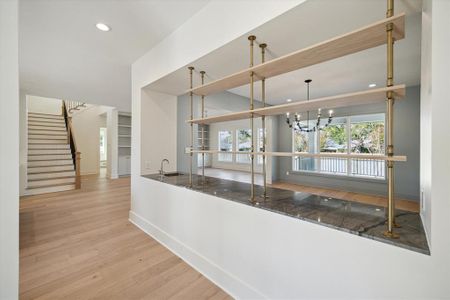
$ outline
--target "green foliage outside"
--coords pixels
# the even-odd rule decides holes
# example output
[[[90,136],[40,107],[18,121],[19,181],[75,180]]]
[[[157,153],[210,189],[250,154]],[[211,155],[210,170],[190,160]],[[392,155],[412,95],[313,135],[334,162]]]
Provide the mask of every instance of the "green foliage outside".
[[[238,151],[251,151],[251,130],[238,130],[238,138],[237,136],[238,142]]]
[[[307,152],[309,151],[309,147],[308,142],[309,141],[308,137],[306,133],[302,132],[295,131],[294,134],[294,151],[297,152]]]
[[[331,125],[323,129],[320,133],[320,146],[321,152],[339,152],[343,153],[347,152],[347,143],[346,124],[334,124],[336,125]]]
[[[384,132],[385,130],[383,121],[373,121],[371,122],[352,123],[350,128],[351,138],[350,145],[352,153],[370,153],[375,154],[380,153],[384,153],[385,149],[384,145],[385,139]],[[320,131],[320,152],[334,152],[347,153],[347,136],[346,123],[342,124],[334,124],[327,127]],[[309,148],[309,139],[307,133],[301,132],[294,132],[294,151],[299,152],[308,152]]]
[[[231,131],[221,131],[220,133],[219,131],[219,136],[220,150],[223,151],[231,151],[232,149],[232,145],[233,141],[232,140],[232,136]]]
[[[376,122],[367,122],[352,124],[351,127],[351,148],[353,153],[384,153],[384,137],[385,139],[384,133],[385,129],[384,126],[384,122],[378,121]]]

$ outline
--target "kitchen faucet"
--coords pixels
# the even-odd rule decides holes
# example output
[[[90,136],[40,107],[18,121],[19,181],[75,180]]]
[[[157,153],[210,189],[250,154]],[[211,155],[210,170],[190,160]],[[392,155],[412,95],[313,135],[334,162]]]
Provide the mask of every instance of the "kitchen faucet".
[[[164,175],[165,173],[164,174],[163,164],[164,162],[168,162],[166,163],[169,164],[169,160],[167,159],[163,159],[161,162],[161,164],[159,172],[160,175]]]

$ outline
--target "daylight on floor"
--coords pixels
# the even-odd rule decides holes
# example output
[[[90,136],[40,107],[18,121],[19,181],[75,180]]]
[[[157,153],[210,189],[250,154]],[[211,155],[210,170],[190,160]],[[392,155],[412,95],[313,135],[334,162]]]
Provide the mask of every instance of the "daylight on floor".
[[[449,150],[450,75],[450,0],[129,0],[0,0],[0,300],[29,299],[412,299],[450,299],[450,167]]]

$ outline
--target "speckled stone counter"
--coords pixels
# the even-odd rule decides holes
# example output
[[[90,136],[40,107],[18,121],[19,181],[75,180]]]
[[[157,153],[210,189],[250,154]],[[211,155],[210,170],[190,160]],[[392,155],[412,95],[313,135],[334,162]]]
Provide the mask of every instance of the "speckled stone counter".
[[[261,196],[255,197],[255,203],[250,202],[250,184],[234,181],[210,177],[206,177],[205,183],[202,182],[202,176],[193,175],[193,185],[192,190],[262,209],[325,226],[407,249],[429,255],[429,249],[419,214],[400,210],[396,210],[396,221],[401,227],[395,230],[401,236],[397,239],[391,239],[384,237],[383,232],[385,228],[385,208],[361,203],[310,194],[306,193],[268,187],[266,200]],[[189,185],[189,175],[162,177],[158,174],[153,175],[142,175],[146,178],[185,188]],[[263,187],[255,185],[255,195],[262,195]]]

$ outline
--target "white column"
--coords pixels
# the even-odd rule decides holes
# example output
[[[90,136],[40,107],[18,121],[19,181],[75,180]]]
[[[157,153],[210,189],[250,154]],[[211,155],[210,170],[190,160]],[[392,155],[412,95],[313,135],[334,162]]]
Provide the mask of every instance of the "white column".
[[[0,1],[0,118],[0,216],[0,299],[18,299],[19,248],[19,96],[18,53],[18,0]]]

